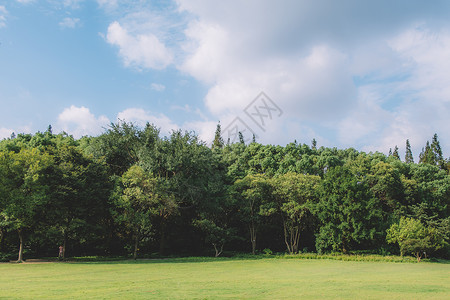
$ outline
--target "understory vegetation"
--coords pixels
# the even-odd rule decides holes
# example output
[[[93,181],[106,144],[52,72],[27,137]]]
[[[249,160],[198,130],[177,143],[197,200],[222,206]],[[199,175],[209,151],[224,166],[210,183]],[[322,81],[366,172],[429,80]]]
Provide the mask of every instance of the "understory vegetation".
[[[0,141],[0,258],[5,260],[56,256],[61,245],[61,258],[87,255],[146,257],[215,255],[231,255],[236,253],[269,254],[277,252],[312,256],[330,253],[360,253],[386,255],[412,255],[416,261],[429,257],[449,258],[450,210],[450,160],[443,157],[437,135],[424,147],[418,163],[414,162],[410,144],[406,140],[406,156],[401,160],[397,145],[388,156],[381,153],[365,153],[354,149],[318,148],[314,139],[311,146],[294,142],[285,146],[265,145],[255,142],[223,143],[219,124],[213,145],[207,145],[191,132],[176,131],[164,138],[155,126],[148,124],[143,128],[127,123],[113,124],[99,136],[76,139],[64,133],[53,134],[51,129],[33,134],[22,134]]]

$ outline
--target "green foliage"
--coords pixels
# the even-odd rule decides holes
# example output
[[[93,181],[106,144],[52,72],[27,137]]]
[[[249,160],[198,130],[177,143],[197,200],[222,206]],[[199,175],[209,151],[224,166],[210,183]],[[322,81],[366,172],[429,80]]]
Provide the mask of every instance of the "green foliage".
[[[316,247],[319,252],[330,251],[328,250],[347,252],[347,251],[369,245],[371,241],[376,241],[382,235],[380,227],[380,222],[382,214],[379,200],[373,196],[367,183],[363,181],[359,181],[349,170],[343,167],[337,167],[327,172],[319,187],[319,200],[313,208],[315,214],[321,222],[321,226],[316,238]]]
[[[418,219],[427,231],[429,239],[417,239],[404,247],[428,248],[427,254],[436,257],[449,257],[450,189],[449,161],[444,159],[437,135],[425,147],[419,164],[414,164],[408,139],[406,145],[405,163],[398,158],[398,147],[394,147],[390,157],[378,152],[366,153],[355,150],[319,147],[314,139],[311,146],[294,142],[284,146],[259,144],[254,140],[248,144],[241,133],[239,142],[224,145],[218,123],[213,144],[210,148],[192,132],[174,131],[167,136],[160,136],[159,129],[149,123],[142,128],[131,123],[120,122],[113,124],[100,136],[75,139],[66,133],[54,134],[51,129],[33,134],[22,134],[0,141],[0,255],[7,258],[19,246],[19,253],[37,257],[55,255],[60,244],[69,255],[125,255],[133,252],[133,256],[198,255],[213,246],[217,255],[224,250],[234,252],[249,251],[248,239],[253,253],[265,248],[278,252],[297,253],[315,249],[320,252],[367,250],[385,254],[396,249],[386,242],[387,229],[404,217]]]
[[[401,254],[414,254],[419,262],[428,251],[430,253],[438,250],[444,246],[445,241],[443,236],[439,234],[439,231],[435,228],[426,226],[418,220],[402,217],[398,224],[394,224],[388,229],[386,238],[389,243],[395,243],[399,245]]]

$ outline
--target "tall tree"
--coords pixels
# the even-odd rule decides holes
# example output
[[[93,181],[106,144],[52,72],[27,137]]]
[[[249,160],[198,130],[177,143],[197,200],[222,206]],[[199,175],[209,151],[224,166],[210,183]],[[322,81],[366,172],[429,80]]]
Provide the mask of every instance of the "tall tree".
[[[123,174],[121,179],[122,187],[119,194],[116,198],[116,205],[118,210],[115,216],[117,220],[125,225],[132,233],[134,244],[133,259],[137,258],[139,243],[142,239],[149,236],[151,232],[153,216],[159,216],[165,211],[171,211],[175,209],[175,205],[174,201],[170,201],[169,198],[165,197],[157,191],[157,179],[146,173],[141,167],[134,165],[128,171]]]
[[[45,171],[52,162],[51,156],[45,153],[41,153],[35,149],[23,149],[17,153],[12,152],[4,153],[0,159],[1,160],[2,168],[5,172],[8,179],[2,195],[0,196],[3,209],[1,213],[2,217],[0,226],[16,231],[19,237],[19,241],[18,262],[22,262],[23,258],[24,240],[27,231],[31,231],[37,223],[37,216],[40,210],[44,208],[47,201],[48,188],[45,182]]]
[[[405,159],[405,163],[414,163],[413,155],[412,153],[411,146],[408,138],[406,141],[406,146]]]
[[[377,199],[372,195],[366,182],[358,180],[347,168],[338,166],[328,171],[321,182],[319,188],[319,195],[320,199],[314,207],[314,211],[321,223],[320,230],[316,237],[316,248],[320,252],[329,250],[347,252],[358,247],[362,244],[367,243],[374,242],[383,235],[382,229],[380,227],[382,213]]]
[[[309,213],[310,208],[317,198],[316,189],[320,180],[319,176],[298,174],[289,171],[288,173],[274,177],[272,181],[272,188],[274,196],[274,201],[267,203],[263,206],[262,211],[265,215],[271,215],[276,213],[280,214],[283,221],[283,228],[285,244],[290,254],[297,253],[300,239],[300,235]]]
[[[261,174],[257,174],[253,175],[246,175],[243,179],[239,179],[234,183],[233,187],[236,193],[236,197],[238,202],[239,211],[242,219],[247,226],[248,227],[252,249],[252,254],[256,254],[256,246],[258,229],[263,221],[260,212],[262,204],[267,198],[271,190],[269,181],[267,177]]]
[[[224,144],[223,138],[222,137],[220,121],[217,125],[215,133],[215,135],[212,147],[213,149],[218,148],[223,148]]]
[[[317,142],[314,137],[312,141],[312,145],[311,149],[316,150],[317,150]]]
[[[392,154],[393,157],[399,160],[400,160],[399,152],[398,152],[399,150],[397,144],[394,148],[394,150]]]

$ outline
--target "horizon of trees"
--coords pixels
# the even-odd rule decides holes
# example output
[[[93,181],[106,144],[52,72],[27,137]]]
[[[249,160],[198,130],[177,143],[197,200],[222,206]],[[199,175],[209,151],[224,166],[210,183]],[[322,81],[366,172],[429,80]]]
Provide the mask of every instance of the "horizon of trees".
[[[99,136],[76,139],[65,133],[53,134],[51,126],[44,132],[14,135],[0,141],[0,258],[9,258],[18,253],[17,258],[55,256],[59,246],[63,245],[63,257],[85,255],[130,255],[134,257],[154,255],[220,255],[225,252],[247,252],[255,254],[265,249],[292,254],[305,251],[350,253],[356,251],[415,255],[419,261],[424,255],[450,258],[450,159],[444,159],[437,134],[425,145],[416,164],[407,139],[404,161],[400,157],[397,146],[386,155],[378,152],[370,153],[349,149],[319,147],[314,139],[310,145],[295,142],[282,146],[258,144],[255,139],[247,145],[242,138],[235,144],[224,143],[219,123],[210,148],[194,134],[178,130],[163,138],[158,128],[150,124],[142,128],[130,123],[114,123]]]

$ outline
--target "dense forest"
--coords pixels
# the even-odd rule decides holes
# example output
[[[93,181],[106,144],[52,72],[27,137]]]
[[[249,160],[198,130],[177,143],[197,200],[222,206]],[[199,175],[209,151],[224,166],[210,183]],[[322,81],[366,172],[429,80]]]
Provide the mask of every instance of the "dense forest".
[[[0,258],[7,259],[56,256],[61,245],[64,257],[96,255],[145,257],[175,255],[229,255],[235,253],[286,252],[324,252],[399,254],[450,258],[450,159],[444,159],[437,134],[423,148],[419,162],[415,162],[407,139],[405,158],[400,157],[397,145],[387,156],[381,153],[366,153],[353,149],[319,148],[314,139],[310,145],[293,142],[285,146],[265,145],[256,142],[227,144],[222,140],[219,124],[212,145],[207,145],[191,132],[175,131],[163,137],[155,126],[148,124],[143,128],[129,123],[114,123],[99,136],[76,139],[66,133],[54,134],[50,126],[47,131],[33,134],[19,134],[0,141]]]

